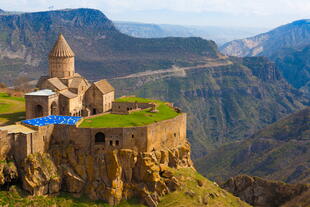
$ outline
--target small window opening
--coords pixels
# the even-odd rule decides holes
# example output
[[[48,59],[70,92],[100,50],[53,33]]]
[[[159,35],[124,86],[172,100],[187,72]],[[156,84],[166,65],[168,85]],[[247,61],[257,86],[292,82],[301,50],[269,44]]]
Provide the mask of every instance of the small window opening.
[[[111,139],[110,144],[110,146],[113,146],[113,141]]]
[[[116,140],[116,146],[119,146],[119,140]]]
[[[132,134],[132,138],[134,138],[134,134]]]
[[[176,137],[176,133],[174,133],[174,137]]]
[[[105,143],[105,134],[101,132],[98,132],[95,136],[95,143]]]

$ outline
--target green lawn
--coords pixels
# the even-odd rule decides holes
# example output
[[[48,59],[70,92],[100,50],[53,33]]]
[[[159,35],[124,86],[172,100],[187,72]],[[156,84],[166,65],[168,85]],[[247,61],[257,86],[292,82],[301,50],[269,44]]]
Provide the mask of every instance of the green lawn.
[[[5,93],[0,93],[0,125],[4,125],[11,124],[17,121],[19,121],[25,118],[25,101],[23,97],[12,97]]]
[[[150,109],[134,112],[128,115],[108,114],[92,118],[86,119],[83,121],[79,127],[86,128],[106,128],[123,127],[142,126],[160,121],[170,119],[175,117],[179,114],[175,110],[168,106],[163,102],[154,100],[146,99],[135,97],[128,97],[119,99],[115,101],[126,102],[136,102],[134,101],[146,103],[151,102],[155,102],[159,104],[157,108],[158,112],[154,113],[150,112]]]

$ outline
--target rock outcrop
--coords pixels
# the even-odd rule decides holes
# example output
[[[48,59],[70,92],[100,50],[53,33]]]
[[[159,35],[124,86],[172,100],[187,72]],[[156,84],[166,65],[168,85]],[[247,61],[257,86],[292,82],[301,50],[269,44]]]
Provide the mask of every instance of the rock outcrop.
[[[27,157],[22,164],[23,176],[22,175],[23,188],[35,195],[53,194],[62,191],[68,192],[79,196],[83,194],[94,200],[105,200],[111,205],[116,205],[123,199],[129,199],[133,197],[138,197],[142,199],[147,206],[157,206],[159,202],[160,197],[178,189],[180,185],[178,180],[170,169],[187,168],[194,168],[190,156],[190,146],[187,144],[176,149],[155,151],[149,153],[137,152],[132,150],[124,149],[107,152],[89,153],[81,150],[77,145],[71,144],[66,145],[60,144],[51,146],[49,153],[43,154],[33,154]]]
[[[261,207],[279,207],[292,200],[297,198],[306,192],[310,190],[310,185],[302,184],[288,184],[281,182],[265,180],[258,177],[253,177],[245,175],[241,175],[230,179],[225,183],[221,187],[250,204],[254,206]]]

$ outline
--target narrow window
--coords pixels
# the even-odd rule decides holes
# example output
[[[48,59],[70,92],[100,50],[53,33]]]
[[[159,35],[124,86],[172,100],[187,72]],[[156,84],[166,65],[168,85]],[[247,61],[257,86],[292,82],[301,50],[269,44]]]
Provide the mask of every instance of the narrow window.
[[[176,137],[176,133],[174,133],[174,137]]]
[[[113,145],[113,141],[111,140],[110,142],[110,146],[112,146]]]
[[[132,134],[132,138],[134,138],[134,134]]]
[[[119,140],[116,140],[116,146],[119,146]]]

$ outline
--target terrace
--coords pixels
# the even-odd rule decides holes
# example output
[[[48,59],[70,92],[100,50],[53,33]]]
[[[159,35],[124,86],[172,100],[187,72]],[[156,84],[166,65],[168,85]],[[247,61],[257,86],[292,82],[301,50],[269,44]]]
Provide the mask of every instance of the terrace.
[[[166,103],[156,100],[147,99],[136,97],[126,97],[115,100],[115,102],[129,102],[134,103],[132,102],[145,103],[156,103],[157,105],[156,112],[153,112],[152,109],[146,109],[138,111],[133,112],[127,115],[115,114],[105,114],[98,116],[87,118],[86,117],[78,127],[85,128],[111,128],[126,127],[143,126],[165,120],[171,119],[179,115],[174,109]]]

